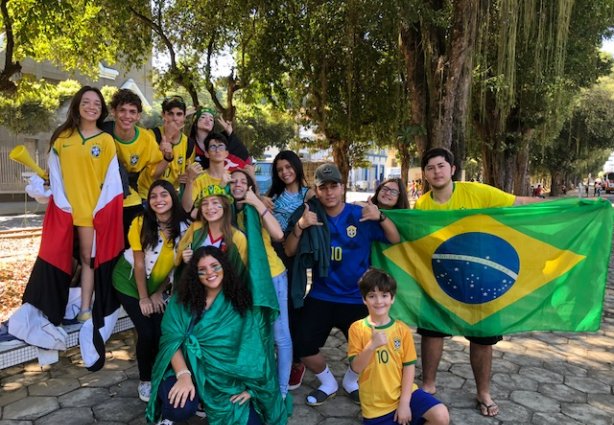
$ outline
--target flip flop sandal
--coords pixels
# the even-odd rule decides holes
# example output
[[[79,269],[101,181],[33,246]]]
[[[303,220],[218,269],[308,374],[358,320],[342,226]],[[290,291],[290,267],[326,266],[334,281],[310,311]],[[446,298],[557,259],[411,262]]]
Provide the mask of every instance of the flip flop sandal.
[[[321,390],[317,389],[309,393],[306,398],[306,404],[310,406],[318,406],[322,404],[328,400],[334,398],[337,393],[335,392],[331,394],[327,394]],[[310,401],[310,398],[316,401]]]
[[[497,416],[498,412],[494,414],[491,414],[491,409],[495,409],[496,407],[498,410],[498,405],[494,402],[488,405],[479,400],[475,400],[477,401],[476,409],[482,414],[482,416],[488,417],[492,417]],[[486,414],[484,414],[484,410],[482,409],[485,409]]]

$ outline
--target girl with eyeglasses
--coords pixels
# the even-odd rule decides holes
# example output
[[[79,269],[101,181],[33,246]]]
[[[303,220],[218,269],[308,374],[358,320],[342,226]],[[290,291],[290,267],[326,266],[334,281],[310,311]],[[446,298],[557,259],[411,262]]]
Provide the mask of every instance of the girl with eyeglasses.
[[[238,277],[223,251],[213,246],[206,246],[195,250],[170,301],[162,322],[162,334],[159,353],[155,363],[152,390],[157,396],[150,400],[146,413],[148,421],[158,420],[158,425],[170,425],[177,421],[186,421],[196,413],[199,403],[203,405],[209,425],[228,425],[287,424],[286,412],[280,395],[270,391],[270,386],[262,385],[275,377],[270,363],[265,361],[267,349],[260,336],[258,310],[254,308],[253,296],[246,282]]]
[[[389,178],[380,184],[377,188],[372,198],[372,202],[381,209],[409,209],[409,200],[402,179],[398,178]]]
[[[163,180],[156,180],[149,189],[147,208],[132,221],[128,235],[129,246],[114,268],[113,282],[119,300],[131,319],[137,332],[136,354],[140,381],[137,390],[140,400],[147,402],[150,397],[152,368],[158,348],[160,333],[160,325],[165,307],[165,293],[172,281],[172,272],[174,268],[175,249],[182,235],[188,227],[175,190],[170,182]]]

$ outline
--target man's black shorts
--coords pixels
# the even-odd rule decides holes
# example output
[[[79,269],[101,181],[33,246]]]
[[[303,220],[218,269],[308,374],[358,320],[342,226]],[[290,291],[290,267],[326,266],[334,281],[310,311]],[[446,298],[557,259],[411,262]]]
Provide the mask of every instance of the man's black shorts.
[[[502,340],[502,336],[480,337],[475,337],[465,336],[465,338],[471,342],[482,345],[494,345],[501,340]],[[438,332],[421,328],[417,328],[417,332],[422,336],[433,337],[447,337],[451,336],[451,335]]]
[[[351,304],[341,303],[319,300],[308,296],[305,300],[302,310],[301,320],[298,327],[295,349],[296,354],[300,357],[305,357],[317,354],[320,348],[324,346],[327,339],[333,327],[340,329],[343,333],[347,341],[349,328],[352,323],[365,317],[369,314],[365,304]]]

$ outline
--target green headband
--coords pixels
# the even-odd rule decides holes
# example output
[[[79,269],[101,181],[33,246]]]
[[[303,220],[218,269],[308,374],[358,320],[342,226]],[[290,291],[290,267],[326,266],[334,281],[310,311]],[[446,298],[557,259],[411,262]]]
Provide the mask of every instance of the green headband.
[[[212,108],[206,107],[202,107],[198,109],[196,113],[195,118],[197,121],[203,114],[207,113],[213,116],[214,118],[216,115],[216,110]]]

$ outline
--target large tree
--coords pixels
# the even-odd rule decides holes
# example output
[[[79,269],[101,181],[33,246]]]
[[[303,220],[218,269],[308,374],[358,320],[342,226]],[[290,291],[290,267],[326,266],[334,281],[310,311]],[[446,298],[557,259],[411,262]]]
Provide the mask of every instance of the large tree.
[[[346,179],[352,166],[362,160],[371,140],[381,144],[394,142],[399,119],[398,108],[402,93],[400,80],[396,25],[396,10],[387,0],[307,1],[289,1],[269,6],[257,42],[259,48],[253,57],[254,73],[259,82],[258,89],[277,105],[292,110],[302,123],[313,127],[321,139],[321,147],[330,147],[335,161]]]
[[[598,50],[603,36],[608,34],[614,20],[612,0],[586,0],[578,3],[572,0],[519,1],[514,0],[497,0],[480,17],[471,115],[476,137],[480,141],[485,182],[518,194],[526,194],[529,188],[529,159],[532,151],[543,149],[557,136],[569,110],[570,101],[579,90],[592,84],[598,76],[608,72],[610,64],[600,56]]]

